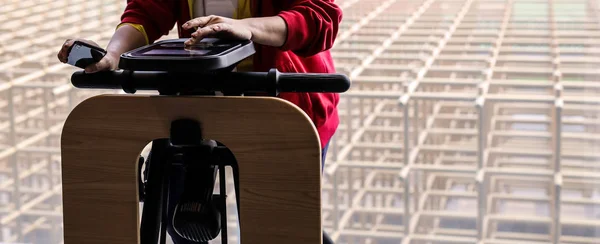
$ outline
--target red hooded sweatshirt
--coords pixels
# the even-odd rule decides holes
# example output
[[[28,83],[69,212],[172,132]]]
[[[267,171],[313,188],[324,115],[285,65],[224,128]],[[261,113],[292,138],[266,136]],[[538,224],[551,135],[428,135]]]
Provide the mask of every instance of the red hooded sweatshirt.
[[[329,50],[334,43],[342,16],[342,10],[331,0],[258,0],[251,2],[251,8],[252,16],[257,17],[279,16],[283,18],[287,25],[288,32],[285,44],[278,48],[255,44],[256,53],[253,57],[253,70],[263,72],[276,67],[280,72],[303,73],[335,73],[333,61]],[[170,31],[176,23],[180,39],[191,37],[191,32],[182,29],[181,25],[191,19],[188,1],[182,0],[128,0],[126,9],[121,19],[122,23],[138,24],[143,26],[149,42],[152,43]],[[338,126],[339,122],[337,107],[340,95],[332,93],[281,93],[279,97],[292,102],[300,108],[310,117],[317,129],[322,147],[330,140]]]

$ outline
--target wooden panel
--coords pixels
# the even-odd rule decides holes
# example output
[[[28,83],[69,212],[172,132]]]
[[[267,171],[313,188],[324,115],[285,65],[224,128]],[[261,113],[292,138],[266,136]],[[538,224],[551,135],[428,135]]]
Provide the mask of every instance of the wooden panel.
[[[62,136],[62,162],[65,238],[65,244],[130,244],[139,243],[136,160],[144,146],[154,139],[168,137],[170,122],[178,118],[195,118],[203,123],[205,137],[222,142],[232,150],[240,164],[241,240],[245,243],[321,243],[320,146],[316,129],[309,119],[299,108],[288,102],[277,98],[239,97],[180,97],[103,95],[86,100],[74,109],[67,119]]]

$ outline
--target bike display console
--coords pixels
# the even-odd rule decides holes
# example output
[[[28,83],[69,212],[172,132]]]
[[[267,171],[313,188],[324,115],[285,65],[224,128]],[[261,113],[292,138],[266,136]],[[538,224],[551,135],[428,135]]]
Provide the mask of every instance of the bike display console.
[[[241,61],[255,53],[254,44],[250,41],[236,41],[224,40],[213,38],[206,38],[192,45],[185,45],[184,42],[188,39],[180,39],[164,40],[132,50],[121,55],[119,64],[119,68],[132,71],[159,71],[182,72],[230,71]]]

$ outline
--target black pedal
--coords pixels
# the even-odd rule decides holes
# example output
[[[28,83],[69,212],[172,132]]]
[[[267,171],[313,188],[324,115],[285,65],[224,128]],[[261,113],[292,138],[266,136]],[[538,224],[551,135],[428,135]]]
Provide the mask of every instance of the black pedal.
[[[217,142],[210,140],[205,140],[200,145],[193,147],[185,148],[182,154],[185,167],[185,177],[182,194],[178,204],[177,204],[173,218],[173,227],[180,236],[186,239],[197,242],[207,242],[216,238],[221,231],[221,212],[219,206],[222,203],[212,198],[218,171],[218,166],[214,161],[213,149],[217,147]]]

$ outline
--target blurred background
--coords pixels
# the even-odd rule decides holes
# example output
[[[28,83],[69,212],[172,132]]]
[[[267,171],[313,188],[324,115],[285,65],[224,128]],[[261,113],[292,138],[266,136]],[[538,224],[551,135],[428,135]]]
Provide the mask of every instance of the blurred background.
[[[523,243],[600,243],[600,66],[600,0],[336,0],[345,13],[333,52],[338,72],[346,74],[354,81],[351,90],[342,95],[339,107],[341,123],[330,148],[324,174],[323,197],[324,227],[337,243],[389,244],[469,243],[488,244]],[[126,5],[126,0],[0,0],[0,243],[62,244],[60,140],[62,126],[71,109],[87,97],[117,91],[77,90],[70,85],[69,77],[76,69],[58,62],[56,54],[66,39],[76,37],[91,39],[105,48]],[[174,30],[164,39],[177,37]]]

